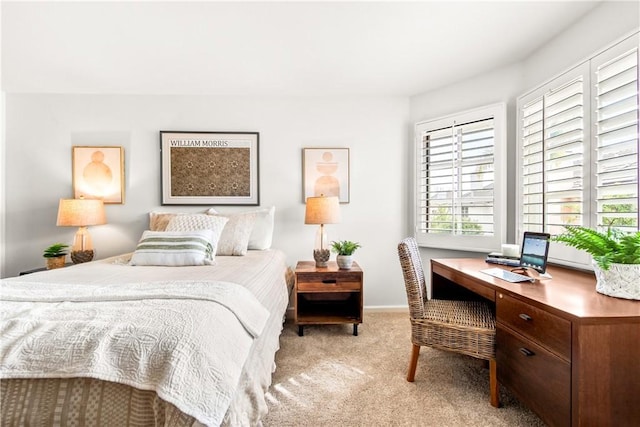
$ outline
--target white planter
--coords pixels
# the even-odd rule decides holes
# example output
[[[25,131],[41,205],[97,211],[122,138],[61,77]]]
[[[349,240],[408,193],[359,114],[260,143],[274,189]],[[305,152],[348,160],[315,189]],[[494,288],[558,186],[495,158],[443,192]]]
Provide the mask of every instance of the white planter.
[[[597,281],[596,288],[597,292],[610,296],[627,299],[640,300],[640,264],[611,264],[608,271],[602,270],[594,260],[593,265]]]
[[[347,269],[347,270],[352,268],[353,260],[351,255],[337,255],[336,257],[336,261],[340,269]]]

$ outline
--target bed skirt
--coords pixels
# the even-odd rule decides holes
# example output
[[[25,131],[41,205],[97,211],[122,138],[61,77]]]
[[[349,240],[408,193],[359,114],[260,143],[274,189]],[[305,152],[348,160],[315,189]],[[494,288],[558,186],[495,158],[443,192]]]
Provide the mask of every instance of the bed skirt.
[[[155,392],[137,389],[123,384],[89,378],[51,379],[3,379],[0,383],[0,392],[3,396],[1,409],[3,426],[9,427],[28,426],[79,426],[94,425],[155,426],[188,427],[201,425],[192,417],[183,413],[173,405],[159,398]]]

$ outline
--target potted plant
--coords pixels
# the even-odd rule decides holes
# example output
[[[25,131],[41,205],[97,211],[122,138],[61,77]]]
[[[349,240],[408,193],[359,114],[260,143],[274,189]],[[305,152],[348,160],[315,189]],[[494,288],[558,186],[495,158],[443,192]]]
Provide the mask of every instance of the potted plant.
[[[57,268],[64,267],[65,263],[65,259],[68,252],[67,251],[69,245],[61,243],[56,243],[51,245],[45,249],[43,255],[46,260],[46,269],[53,269]]]
[[[340,269],[350,269],[352,265],[353,261],[352,256],[356,249],[360,248],[362,246],[358,243],[347,240],[341,241],[331,241],[332,250],[337,254],[336,261]]]
[[[586,252],[592,256],[594,271],[597,279],[596,290],[601,293],[611,296],[629,299],[640,300],[640,232],[629,233],[610,227],[604,232],[581,226],[565,226],[565,232],[552,238],[553,240]]]

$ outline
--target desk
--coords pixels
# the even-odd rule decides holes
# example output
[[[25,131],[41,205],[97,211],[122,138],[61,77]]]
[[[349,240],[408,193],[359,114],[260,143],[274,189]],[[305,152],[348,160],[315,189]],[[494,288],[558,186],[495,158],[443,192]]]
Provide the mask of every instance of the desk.
[[[551,426],[638,426],[640,422],[640,301],[625,300],[601,295],[595,291],[595,278],[593,274],[550,265],[548,272],[554,278],[530,283],[510,283],[483,273],[479,270],[500,267],[485,263],[483,259],[432,259],[431,264],[432,298],[471,297],[479,296],[494,303],[496,311],[496,355],[498,380]]]

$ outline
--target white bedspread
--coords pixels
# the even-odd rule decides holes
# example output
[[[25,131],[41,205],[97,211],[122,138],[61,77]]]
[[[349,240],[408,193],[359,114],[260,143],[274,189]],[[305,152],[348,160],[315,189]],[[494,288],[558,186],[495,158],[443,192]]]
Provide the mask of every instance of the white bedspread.
[[[0,292],[2,302],[0,306],[0,378],[23,378],[90,377],[127,384],[142,389],[155,390],[159,396],[206,425],[219,425],[234,395],[242,368],[255,338],[261,333],[269,313],[247,288],[228,282],[208,281],[133,283],[52,283],[3,280]]]

